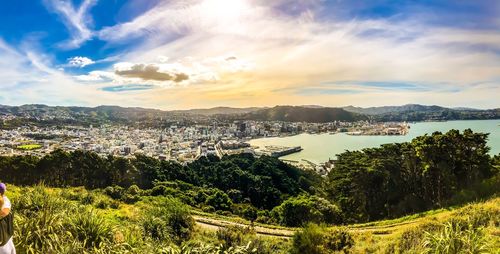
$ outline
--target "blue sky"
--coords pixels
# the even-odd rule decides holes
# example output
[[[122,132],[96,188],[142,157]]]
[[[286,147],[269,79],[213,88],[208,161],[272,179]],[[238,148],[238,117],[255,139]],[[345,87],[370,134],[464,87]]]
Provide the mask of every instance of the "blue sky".
[[[495,0],[473,1],[416,1],[278,0],[274,1],[256,0],[40,0],[4,0],[0,9],[0,104],[15,105],[33,103],[91,106],[109,104],[169,109],[226,106],[270,106],[278,104],[321,104],[327,106],[357,105],[362,106],[394,105],[415,103],[486,108],[500,107],[497,100],[500,90],[500,2]]]

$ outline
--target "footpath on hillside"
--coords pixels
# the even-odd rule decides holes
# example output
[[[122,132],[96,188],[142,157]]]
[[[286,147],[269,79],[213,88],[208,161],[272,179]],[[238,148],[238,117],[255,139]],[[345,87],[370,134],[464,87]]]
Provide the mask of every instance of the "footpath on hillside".
[[[370,232],[374,234],[386,235],[391,234],[397,231],[419,223],[431,216],[437,218],[444,217],[450,213],[450,211],[442,211],[428,216],[424,215],[402,220],[400,218],[393,221],[383,221],[361,224],[348,225],[347,227],[350,231],[357,232]],[[211,218],[198,215],[194,215],[193,217],[199,227],[210,230],[218,230],[222,228],[226,228],[231,226],[248,227],[250,224],[232,221],[220,218]],[[292,228],[283,228],[268,226],[260,224],[254,225],[254,229],[257,235],[274,237],[285,238],[291,238],[298,229]]]

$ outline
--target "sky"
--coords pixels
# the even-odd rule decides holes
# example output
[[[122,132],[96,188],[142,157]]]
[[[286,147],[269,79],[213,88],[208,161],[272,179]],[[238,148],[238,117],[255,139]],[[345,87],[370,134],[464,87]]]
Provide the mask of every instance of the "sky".
[[[455,107],[500,108],[500,0],[403,1],[363,0],[92,0],[2,0],[0,7],[0,105],[40,104],[70,106],[112,105],[166,109],[206,108],[220,106],[240,107],[286,105],[359,106],[365,107],[414,103]]]

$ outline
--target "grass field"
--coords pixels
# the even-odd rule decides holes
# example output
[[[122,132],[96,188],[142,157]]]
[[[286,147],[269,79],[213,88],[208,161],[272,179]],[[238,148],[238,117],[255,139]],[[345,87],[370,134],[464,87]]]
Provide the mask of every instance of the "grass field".
[[[33,150],[41,148],[42,146],[38,144],[24,144],[26,145],[21,145],[16,147],[17,149],[26,150]]]

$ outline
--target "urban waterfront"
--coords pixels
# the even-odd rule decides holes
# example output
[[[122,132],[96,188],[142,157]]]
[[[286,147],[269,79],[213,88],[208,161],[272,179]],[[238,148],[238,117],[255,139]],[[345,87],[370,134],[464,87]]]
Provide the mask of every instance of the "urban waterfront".
[[[346,150],[357,150],[372,147],[376,147],[382,144],[390,143],[411,141],[415,137],[430,133],[437,131],[445,132],[452,129],[457,129],[461,131],[469,128],[476,132],[490,133],[488,143],[491,148],[490,154],[496,154],[500,153],[500,120],[469,120],[465,121],[426,122],[411,123],[409,133],[403,136],[354,136],[343,133],[331,134],[327,133],[317,134],[311,134],[305,133],[293,136],[283,137],[262,138],[251,140],[249,143],[253,146],[257,146],[261,147],[268,146],[284,146],[288,147],[301,146],[303,150],[297,153],[290,154],[280,158],[297,161],[306,160],[316,163],[326,162],[329,158],[334,159],[336,154],[341,153]]]

